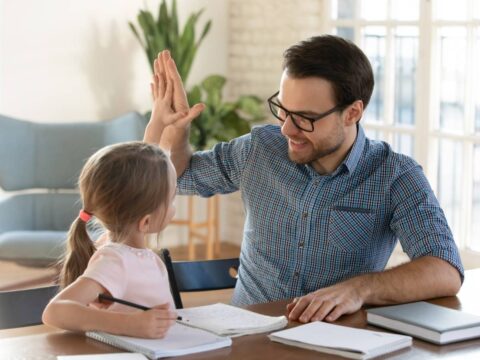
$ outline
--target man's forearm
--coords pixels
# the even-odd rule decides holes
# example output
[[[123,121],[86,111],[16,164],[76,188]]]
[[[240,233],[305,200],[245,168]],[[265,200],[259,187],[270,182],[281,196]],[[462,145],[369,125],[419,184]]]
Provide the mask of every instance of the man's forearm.
[[[356,280],[358,286],[364,286],[365,295],[364,300],[364,304],[383,305],[408,302],[446,296],[453,296],[459,291],[461,284],[460,274],[454,267],[444,260],[430,256],[426,256],[383,272],[363,275],[350,280]]]

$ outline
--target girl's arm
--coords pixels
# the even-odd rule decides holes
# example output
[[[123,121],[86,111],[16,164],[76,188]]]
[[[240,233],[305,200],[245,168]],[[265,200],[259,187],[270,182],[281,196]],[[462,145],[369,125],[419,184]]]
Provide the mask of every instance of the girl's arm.
[[[147,311],[139,311],[128,313],[114,312],[88,305],[97,301],[99,293],[108,292],[105,288],[92,279],[81,277],[62,291],[50,301],[43,313],[42,319],[45,324],[72,331],[101,331],[113,334],[147,338],[160,338],[164,337],[168,329],[174,322],[176,314],[170,310],[168,304],[164,304]]]

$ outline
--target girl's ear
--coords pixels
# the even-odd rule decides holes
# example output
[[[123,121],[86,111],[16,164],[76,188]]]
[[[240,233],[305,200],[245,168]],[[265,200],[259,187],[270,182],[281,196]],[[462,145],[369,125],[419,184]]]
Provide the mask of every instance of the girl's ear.
[[[149,214],[147,215],[146,215],[142,218],[140,220],[138,224],[138,230],[143,233],[147,233],[149,229],[149,224],[151,220],[151,215]]]

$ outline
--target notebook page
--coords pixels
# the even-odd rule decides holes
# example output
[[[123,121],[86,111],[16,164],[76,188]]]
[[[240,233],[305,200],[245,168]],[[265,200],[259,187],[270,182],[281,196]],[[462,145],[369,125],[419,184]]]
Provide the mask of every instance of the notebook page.
[[[218,333],[222,333],[246,330],[251,329],[268,329],[278,324],[282,324],[286,325],[287,321],[285,316],[274,317],[263,315],[233,306],[220,303],[216,304],[184,309],[178,309],[177,312],[183,318],[182,323],[193,326],[209,330]]]
[[[276,337],[306,343],[317,346],[340,349],[366,354],[376,349],[390,346],[399,342],[403,342],[410,337],[400,335],[353,328],[321,322],[313,322],[304,325],[271,334]]]

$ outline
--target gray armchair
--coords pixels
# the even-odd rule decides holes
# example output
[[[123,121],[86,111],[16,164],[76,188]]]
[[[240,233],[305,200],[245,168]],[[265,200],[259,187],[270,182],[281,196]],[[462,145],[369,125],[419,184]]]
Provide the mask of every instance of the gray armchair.
[[[0,260],[9,260],[28,265],[42,266],[54,263],[61,257],[65,249],[66,233],[71,223],[78,214],[80,207],[79,196],[76,189],[76,185],[79,173],[86,159],[98,149],[110,144],[126,141],[142,139],[146,123],[145,117],[137,113],[132,112],[109,121],[77,123],[36,123],[14,119],[0,115],[0,186],[5,193],[0,194]]]

